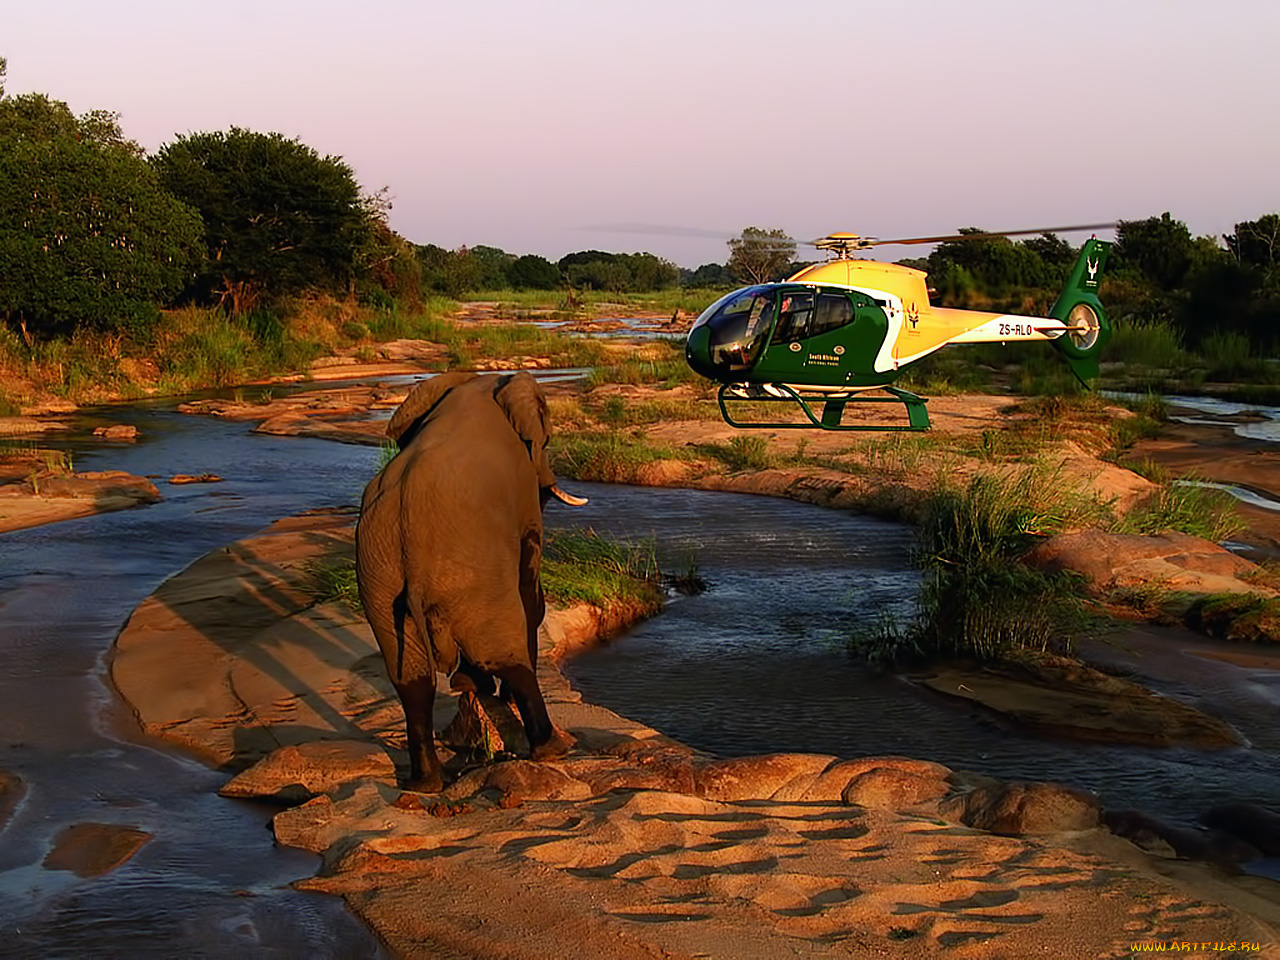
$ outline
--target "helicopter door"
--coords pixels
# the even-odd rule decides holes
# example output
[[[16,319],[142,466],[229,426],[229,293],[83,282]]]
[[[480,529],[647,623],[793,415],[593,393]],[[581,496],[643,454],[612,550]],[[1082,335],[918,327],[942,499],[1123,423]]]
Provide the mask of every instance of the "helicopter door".
[[[819,293],[815,315],[809,335],[817,335],[837,329],[850,323],[854,318],[853,303],[847,295],[840,293]]]
[[[814,312],[814,295],[810,292],[782,292],[780,299],[778,318],[771,343],[784,343],[802,340],[812,334],[811,326]]]

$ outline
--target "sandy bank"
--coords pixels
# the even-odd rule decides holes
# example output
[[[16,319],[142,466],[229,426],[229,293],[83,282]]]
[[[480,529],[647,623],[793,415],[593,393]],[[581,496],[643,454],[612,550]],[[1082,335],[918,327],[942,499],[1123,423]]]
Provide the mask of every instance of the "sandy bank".
[[[325,744],[323,793],[276,816],[278,839],[322,853],[325,867],[306,887],[338,893],[402,956],[594,957],[711,956],[1124,956],[1140,940],[1239,941],[1273,944],[1280,913],[1264,895],[1268,881],[1219,877],[1183,863],[1154,861],[1097,826],[1097,808],[1066,790],[1024,799],[1019,836],[1002,836],[965,824],[977,781],[934,764],[891,758],[841,758],[802,754],[724,761],[698,756],[638,724],[579,700],[555,667],[555,656],[594,637],[601,625],[587,610],[554,613],[543,631],[540,677],[554,720],[579,738],[578,749],[557,764],[506,763],[469,773],[441,800],[399,792],[385,758],[401,763],[401,715],[365,623],[342,607],[312,605],[302,586],[309,561],[351,549],[351,516],[329,513],[282,520],[263,534],[212,552],[164,585],[137,609],[117,642],[110,674],[145,728],[232,772],[286,749],[296,765],[275,786],[307,780],[306,751]],[[436,725],[443,727],[455,698],[440,694]]]

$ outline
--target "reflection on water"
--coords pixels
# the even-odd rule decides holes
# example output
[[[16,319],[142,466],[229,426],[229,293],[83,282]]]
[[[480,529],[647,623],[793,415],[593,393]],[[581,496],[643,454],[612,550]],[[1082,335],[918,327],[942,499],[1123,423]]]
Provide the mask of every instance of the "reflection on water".
[[[1195,411],[1210,416],[1200,417],[1171,412],[1169,419],[1176,422],[1229,427],[1240,437],[1271,442],[1280,442],[1280,407],[1243,403],[1210,397],[1193,397],[1174,395],[1163,397],[1164,402],[1171,407]],[[1144,398],[1139,394],[1110,391],[1104,391],[1104,395],[1120,399],[1139,400]],[[1250,414],[1249,422],[1239,422],[1240,414]]]
[[[769,498],[662,490],[601,488],[581,514],[547,513],[550,525],[573,522],[628,535],[658,534],[660,547],[677,569],[691,552],[712,587],[706,594],[673,602],[665,612],[605,646],[574,657],[565,670],[584,697],[720,756],[797,750],[843,756],[904,754],[998,777],[1069,782],[1094,790],[1112,808],[1135,807],[1175,819],[1191,819],[1210,804],[1238,799],[1271,805],[1280,794],[1280,728],[1275,708],[1267,706],[1280,680],[1219,662],[1211,668],[1156,645],[1127,667],[1152,679],[1157,688],[1234,722],[1254,746],[1224,751],[1130,748],[1033,737],[1014,730],[961,701],[949,701],[896,677],[873,674],[850,660],[843,650],[846,636],[883,616],[909,614],[918,576],[907,563],[912,532],[903,526]]]

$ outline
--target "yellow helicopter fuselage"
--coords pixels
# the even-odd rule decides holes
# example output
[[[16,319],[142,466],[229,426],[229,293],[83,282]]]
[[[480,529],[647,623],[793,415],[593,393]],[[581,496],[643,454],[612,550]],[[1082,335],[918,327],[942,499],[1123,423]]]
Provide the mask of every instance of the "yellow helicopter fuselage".
[[[1065,323],[1057,319],[934,306],[930,304],[925,272],[898,264],[848,258],[833,260],[807,267],[792,275],[787,282],[846,287],[865,293],[880,303],[889,322],[887,334],[874,360],[874,370],[886,372],[915,361],[950,343],[1033,341],[1055,340],[1066,331]]]

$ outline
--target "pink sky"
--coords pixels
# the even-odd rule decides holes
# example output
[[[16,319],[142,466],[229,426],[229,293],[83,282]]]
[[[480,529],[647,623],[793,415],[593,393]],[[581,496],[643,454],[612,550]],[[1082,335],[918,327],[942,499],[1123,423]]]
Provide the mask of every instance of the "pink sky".
[[[1015,0],[762,3],[745,0],[500,0],[471,4],[382,0],[338,4],[329,0],[226,0],[217,4],[146,0],[9,3],[0,15],[0,55],[8,58],[7,93],[44,92],[76,110],[118,110],[125,131],[151,151],[182,133],[240,127],[283,133],[348,161],[365,189],[391,188],[393,227],[412,241],[447,246],[486,244],[556,258],[576,249],[649,250],[686,266],[726,259],[721,240],[620,234],[593,225],[640,223],[738,232],[745,226],[779,227],[802,239],[841,229],[881,236],[933,234],[968,225],[997,229],[1141,218],[1168,210],[1199,234],[1229,232],[1235,222],[1280,210],[1280,56],[1280,4],[1251,0],[1123,0],[1110,4]]]

